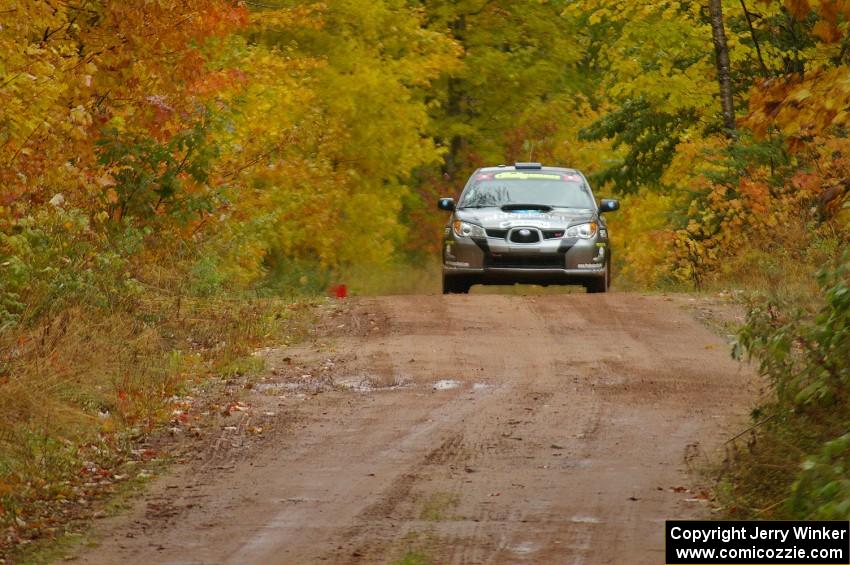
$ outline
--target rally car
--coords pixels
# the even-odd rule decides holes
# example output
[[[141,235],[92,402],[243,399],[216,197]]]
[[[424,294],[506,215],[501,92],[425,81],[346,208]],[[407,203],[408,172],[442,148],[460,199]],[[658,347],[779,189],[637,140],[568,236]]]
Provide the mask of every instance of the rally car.
[[[544,166],[538,163],[519,163],[512,165],[478,169],[470,178],[457,202],[451,198],[440,198],[439,208],[452,213],[444,232],[443,255],[443,294],[468,293],[473,284],[569,284],[584,285],[589,293],[608,292],[611,278],[611,254],[608,230],[602,213],[619,210],[617,200],[602,200],[598,205],[585,175],[575,169]]]

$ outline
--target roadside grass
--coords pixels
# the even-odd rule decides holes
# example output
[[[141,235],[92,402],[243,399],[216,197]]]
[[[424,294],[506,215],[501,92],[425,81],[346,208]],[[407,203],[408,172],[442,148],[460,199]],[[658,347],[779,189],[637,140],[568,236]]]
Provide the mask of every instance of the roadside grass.
[[[805,453],[796,442],[789,442],[782,429],[753,431],[726,447],[726,460],[716,468],[715,478],[717,482],[715,490],[716,499],[726,516],[731,519],[767,520],[789,518],[785,506],[789,496],[789,487],[794,481]]]
[[[77,548],[87,544],[88,538],[84,532],[68,531],[47,542],[43,541],[36,542],[33,546],[21,551],[16,554],[14,563],[18,565],[47,565],[51,563],[55,563],[63,560]]]
[[[86,523],[88,515],[81,513],[68,522],[55,537],[45,537],[34,540],[14,552],[15,564],[20,565],[46,565],[70,558],[81,547],[95,548],[100,543],[92,537]],[[147,462],[144,469],[152,474],[132,475],[125,481],[116,483],[111,491],[102,493],[95,502],[96,512],[103,518],[116,516],[130,508],[134,498],[144,491],[152,478],[164,471],[169,463],[169,459],[160,459]],[[122,471],[130,471],[127,467]]]
[[[392,260],[382,265],[367,265],[363,264],[353,265],[343,270],[336,277],[333,284],[346,284],[351,292],[358,295],[372,296],[408,294],[439,294],[441,290],[441,268],[439,257],[435,256],[417,259],[410,259],[400,258]]]
[[[809,470],[817,470],[809,462],[816,462],[824,446],[847,433],[847,422],[850,418],[850,411],[847,406],[833,405],[832,410],[821,408],[794,412],[784,403],[771,398],[754,409],[753,428],[727,446],[726,459],[717,470],[717,499],[730,518],[741,519],[774,520],[814,519],[792,503],[794,497],[811,479],[805,478]],[[839,462],[831,462],[843,469],[843,459],[847,454],[839,449],[827,447]],[[841,498],[839,490],[825,484],[827,494],[822,498],[824,503],[835,495]],[[805,494],[816,505],[815,498]]]
[[[419,551],[408,551],[398,562],[397,560],[397,565],[428,565],[432,562],[427,556],[427,555]]]
[[[847,245],[838,238],[805,237],[798,233],[801,244],[796,250],[787,247],[753,248],[729,263],[726,279],[718,276],[716,283],[743,289],[737,295],[748,312],[747,321],[737,329],[736,354],[751,358],[763,378],[762,393],[752,410],[751,425],[727,445],[725,461],[716,470],[716,498],[727,518],[746,519],[850,519],[850,494],[846,487],[846,465],[850,452],[850,436],[846,435],[850,412],[847,389],[850,343],[848,311],[850,257],[841,251]],[[749,270],[737,268],[749,264]]]
[[[129,492],[135,490],[136,480],[168,455],[138,448],[146,438],[164,425],[187,416],[183,409],[193,393],[212,377],[231,377],[257,373],[263,369],[263,360],[251,354],[261,345],[299,342],[310,322],[310,301],[296,302],[247,295],[194,297],[183,294],[178,283],[166,291],[150,288],[127,304],[107,309],[85,305],[71,306],[51,316],[0,334],[0,558],[35,544],[38,550],[25,552],[33,563],[46,562],[76,535],[72,524],[92,514],[95,506],[108,513]],[[57,544],[38,544],[42,540],[62,540]]]
[[[397,557],[393,557],[391,562],[397,565],[431,565],[434,561],[425,548],[430,547],[436,541],[432,533],[413,530],[406,533],[401,539],[396,541],[389,553]]]
[[[419,259],[396,259],[380,266],[371,266],[357,265],[344,270],[334,278],[334,284],[346,284],[352,294],[366,296],[408,295],[413,294],[438,294],[442,292],[441,280],[442,272],[439,257],[435,256]],[[491,286],[476,285],[472,289],[471,294],[528,295],[547,295],[586,292],[582,286],[561,286],[555,285],[547,286],[518,284]]]
[[[811,308],[816,304],[821,291],[816,274],[821,267],[834,261],[840,255],[843,243],[836,237],[820,237],[805,233],[801,226],[778,228],[774,238],[759,245],[747,246],[721,263],[717,272],[706,278],[704,290],[711,292],[723,290],[736,292],[745,301],[754,296],[770,297],[782,302]],[[799,246],[788,246],[786,241],[798,241]]]
[[[459,496],[455,493],[441,492],[437,492],[428,497],[423,504],[420,514],[420,519],[427,521],[441,521],[450,519],[447,515],[448,512],[456,508],[460,502]]]

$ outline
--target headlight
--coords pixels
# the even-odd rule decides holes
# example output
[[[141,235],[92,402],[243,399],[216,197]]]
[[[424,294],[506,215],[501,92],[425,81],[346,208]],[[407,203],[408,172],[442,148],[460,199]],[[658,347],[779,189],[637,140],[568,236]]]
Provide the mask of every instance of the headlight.
[[[486,232],[483,227],[458,220],[455,220],[453,224],[454,233],[459,237],[486,237]]]
[[[583,224],[570,227],[566,232],[564,237],[569,238],[573,238],[588,239],[592,238],[597,234],[598,228],[597,221]]]

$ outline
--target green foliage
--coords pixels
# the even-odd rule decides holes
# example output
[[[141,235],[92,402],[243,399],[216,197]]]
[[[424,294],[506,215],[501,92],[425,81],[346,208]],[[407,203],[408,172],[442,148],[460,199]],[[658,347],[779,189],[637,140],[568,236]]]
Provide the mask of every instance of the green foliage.
[[[194,264],[191,269],[190,290],[194,296],[203,297],[208,297],[213,296],[221,292],[226,281],[226,277],[220,265],[220,259],[216,254],[209,253],[200,257]]]
[[[266,276],[261,283],[261,292],[291,297],[304,297],[323,293],[332,282],[332,271],[317,264],[313,261],[286,259],[272,255],[268,259],[266,263]]]
[[[540,146],[546,144],[558,126],[558,117],[575,95],[590,86],[586,76],[581,76],[578,67],[584,55],[574,22],[562,15],[568,2],[527,0],[503,2],[424,0],[420,3],[428,15],[430,29],[448,33],[463,49],[460,65],[450,69],[433,89],[434,102],[430,105],[433,122],[432,133],[447,152],[443,169],[461,183],[470,168],[487,163],[541,158]],[[544,111],[547,115],[538,131],[522,130]],[[523,131],[521,141],[511,144],[511,138],[517,130]]]
[[[106,128],[96,143],[99,164],[112,174],[104,178],[103,185],[114,187],[106,191],[107,209],[112,217],[119,219],[129,216],[139,219],[152,218],[164,208],[170,213],[185,217],[193,217],[200,212],[209,212],[215,209],[215,203],[205,184],[209,180],[211,167],[219,155],[218,148],[210,142],[208,128],[199,122],[192,127],[179,132],[163,143],[147,135],[124,132],[114,127]]]
[[[821,272],[819,279],[823,294],[816,312],[811,315],[806,309],[775,301],[768,301],[751,309],[747,323],[740,331],[737,353],[745,352],[758,360],[761,373],[771,379],[777,397],[759,412],[772,415],[771,431],[783,430],[782,435],[795,444],[797,453],[811,453],[798,460],[798,473],[790,476],[794,484],[787,484],[789,516],[804,519],[850,519],[850,466],[850,436],[847,432],[847,416],[850,412],[850,253],[845,253],[841,263]]]
[[[57,207],[20,220],[12,234],[0,234],[0,267],[3,275],[0,279],[0,321],[8,323],[36,319],[43,315],[52,316],[71,305],[88,304],[106,308],[123,301],[131,301],[141,290],[137,282],[127,271],[128,257],[140,249],[144,233],[125,222],[109,236],[91,226],[88,216],[79,210]]]
[[[850,515],[850,477],[850,434],[845,434],[824,443],[819,452],[805,459],[801,466],[801,472],[792,488],[792,493],[789,504],[793,513],[803,519],[820,520],[847,520]]]
[[[782,185],[793,173],[793,168],[794,161],[785,146],[785,141],[780,134],[767,139],[754,139],[744,131],[738,143],[732,144],[724,148],[720,156],[721,160],[720,166],[703,171],[705,176],[713,185],[737,185],[741,178],[759,169],[770,171],[769,181],[774,185]]]
[[[642,186],[658,187],[663,174],[676,155],[677,147],[685,132],[697,122],[697,116],[693,110],[686,109],[673,114],[655,109],[644,99],[632,99],[626,101],[620,108],[607,114],[580,132],[579,139],[586,141],[612,140],[613,150],[625,145],[626,151],[622,158],[608,164],[608,168],[593,175],[593,180],[601,185],[611,184],[616,189],[624,193],[636,192]]]
[[[805,320],[805,312],[799,309],[789,309],[786,304],[767,303],[752,309],[746,325],[740,333],[740,345],[759,359],[761,372],[774,379],[779,404],[803,413],[810,409],[818,410],[850,400],[850,255],[845,254],[843,262],[835,268],[821,272],[819,278],[824,294],[824,304],[816,317],[810,321]]]

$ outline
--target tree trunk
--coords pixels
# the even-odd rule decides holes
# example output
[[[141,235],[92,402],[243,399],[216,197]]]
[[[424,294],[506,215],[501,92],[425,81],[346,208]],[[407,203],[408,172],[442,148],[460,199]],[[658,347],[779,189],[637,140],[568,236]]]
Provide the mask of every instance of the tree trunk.
[[[713,37],[716,55],[716,60],[725,133],[730,140],[736,138],[736,124],[730,72],[729,54],[722,11],[722,0],[709,0],[709,5]]]
[[[466,81],[460,77],[449,76],[448,80],[447,89],[446,114],[454,121],[462,120],[462,117],[467,110],[466,106],[467,88]],[[465,143],[464,137],[455,134],[449,141],[449,148],[444,160],[443,172],[452,179],[463,165],[460,161],[460,155]],[[452,37],[466,48],[465,44],[467,23],[465,14],[460,14],[449,26],[452,33]]]

